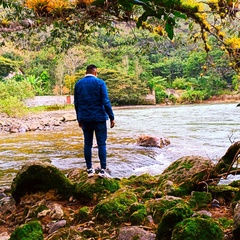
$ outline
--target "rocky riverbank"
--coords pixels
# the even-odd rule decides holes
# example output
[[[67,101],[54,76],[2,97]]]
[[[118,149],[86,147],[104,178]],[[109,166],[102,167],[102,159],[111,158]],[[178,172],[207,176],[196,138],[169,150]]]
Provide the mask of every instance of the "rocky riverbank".
[[[69,108],[66,110],[55,110],[29,114],[27,116],[20,118],[16,118],[8,117],[4,114],[0,114],[0,133],[15,133],[31,131],[40,131],[53,130],[62,126],[70,121],[76,121],[76,115],[73,107],[71,111]],[[195,104],[213,104],[232,103],[236,103],[236,107],[240,100],[240,94],[233,95],[225,95],[213,97],[211,99],[197,103]],[[173,104],[168,102],[167,104],[155,105],[148,105],[128,106],[112,107],[115,109],[140,108],[153,108],[165,106]]]
[[[84,239],[93,240],[106,239],[129,240],[137,239],[146,240],[177,240],[190,239],[207,240],[211,239],[224,240],[236,240],[240,238],[240,210],[239,206],[240,200],[240,182],[236,181],[228,185],[218,185],[220,178],[228,175],[228,171],[240,150],[240,142],[235,142],[215,166],[210,159],[197,156],[187,156],[179,159],[172,163],[161,175],[153,176],[146,174],[121,179],[113,178],[99,178],[97,174],[91,178],[87,177],[86,171],[82,169],[72,169],[66,176],[57,168],[47,162],[30,162],[21,169],[13,181],[10,189],[1,189],[0,194],[0,240],[6,240],[24,239],[29,240],[51,240],[68,239],[77,240]]]

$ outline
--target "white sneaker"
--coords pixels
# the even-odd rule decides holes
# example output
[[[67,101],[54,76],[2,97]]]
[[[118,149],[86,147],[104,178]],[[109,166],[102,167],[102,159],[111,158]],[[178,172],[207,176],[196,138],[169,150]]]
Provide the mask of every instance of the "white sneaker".
[[[95,173],[95,171],[92,167],[91,169],[87,169],[88,178],[93,177]]]
[[[99,177],[104,178],[111,178],[111,176],[107,173],[105,169],[101,169],[99,173],[98,174]]]

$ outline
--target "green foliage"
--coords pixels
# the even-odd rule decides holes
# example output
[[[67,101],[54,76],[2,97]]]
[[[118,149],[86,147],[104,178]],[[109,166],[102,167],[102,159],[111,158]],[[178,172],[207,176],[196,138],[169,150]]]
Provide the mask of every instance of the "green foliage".
[[[21,117],[27,113],[28,111],[28,110],[24,104],[24,103],[19,100],[16,96],[11,96],[6,99],[0,99],[0,112],[4,113],[11,117]]]
[[[34,95],[31,86],[27,81],[16,82],[16,81],[10,79],[8,80],[3,81],[5,82],[0,82],[0,99],[5,99],[11,96],[11,97],[15,97],[21,101],[27,98],[35,96]]]
[[[193,103],[193,102],[202,101],[205,97],[205,93],[199,90],[190,90],[186,91],[186,92],[182,94],[181,99],[182,102]]]
[[[42,228],[40,223],[36,221],[33,221],[26,224],[20,226],[15,229],[10,238],[10,240],[43,240],[43,233]]]
[[[64,81],[65,85],[69,90],[69,94],[72,95],[73,95],[74,91],[74,86],[76,82],[76,76],[72,76],[66,75]]]
[[[192,84],[189,82],[184,78],[183,77],[179,78],[177,76],[173,82],[172,87],[175,89],[180,89],[185,90],[183,89],[188,89],[190,88]]]
[[[141,96],[147,94],[148,90],[146,84],[142,82],[135,77],[125,74],[121,73],[120,71],[103,69],[99,69],[99,77],[105,80],[108,88],[109,96],[113,105],[134,105],[139,103],[140,99]]]
[[[5,113],[9,116],[14,117],[20,117],[26,114],[28,111],[27,107],[24,104],[23,100],[27,98],[31,97],[34,95],[32,89],[30,85],[27,81],[17,82],[13,80],[7,80],[3,82],[0,82],[0,112]]]
[[[194,217],[196,218],[189,218],[185,219],[176,225],[172,234],[172,236],[171,240],[189,240],[196,239],[201,240],[218,239],[222,239],[224,234],[220,227],[218,226],[216,222],[209,218],[209,219]]]

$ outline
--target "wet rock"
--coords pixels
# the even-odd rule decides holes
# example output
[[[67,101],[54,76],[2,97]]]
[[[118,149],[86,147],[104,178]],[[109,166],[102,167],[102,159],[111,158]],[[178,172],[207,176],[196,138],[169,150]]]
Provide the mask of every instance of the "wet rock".
[[[119,234],[117,240],[124,240],[135,239],[144,240],[148,239],[149,240],[154,240],[156,239],[156,235],[153,233],[147,231],[139,227],[135,226],[130,226],[132,227],[124,227],[120,228]]]
[[[137,140],[137,144],[140,146],[149,147],[155,147],[162,148],[169,145],[170,143],[171,142],[167,139],[160,138],[152,136],[148,136],[142,135],[143,136],[139,136]]]

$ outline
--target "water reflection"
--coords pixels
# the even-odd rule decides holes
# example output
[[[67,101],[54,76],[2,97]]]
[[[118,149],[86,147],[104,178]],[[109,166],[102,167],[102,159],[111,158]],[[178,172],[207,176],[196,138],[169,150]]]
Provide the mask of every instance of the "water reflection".
[[[111,170],[114,177],[127,177],[133,174],[140,174],[146,172],[153,174],[160,174],[170,163],[183,156],[188,155],[198,155],[209,158],[216,162],[223,155],[231,144],[229,140],[239,141],[239,126],[240,108],[236,108],[236,104],[218,104],[214,105],[201,105],[181,106],[159,107],[148,107],[140,109],[115,109],[116,121],[116,127],[108,130],[108,165]],[[36,132],[30,132],[18,134],[4,134],[0,135],[0,186],[10,185],[11,182],[16,173],[26,162],[35,160],[46,161],[50,162],[65,172],[74,167],[86,168],[83,157],[83,138],[82,133],[76,122],[72,122],[59,129],[57,127],[54,131]],[[172,144],[162,149],[137,147],[136,140],[142,134],[151,135],[169,139]],[[93,161],[95,165],[99,165],[97,154],[97,149],[93,149]]]

